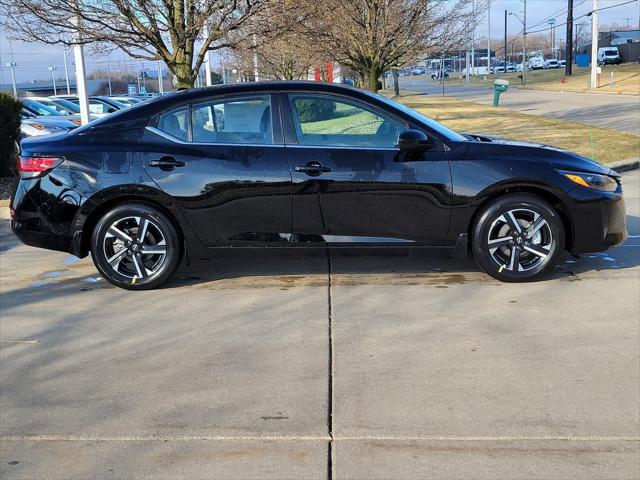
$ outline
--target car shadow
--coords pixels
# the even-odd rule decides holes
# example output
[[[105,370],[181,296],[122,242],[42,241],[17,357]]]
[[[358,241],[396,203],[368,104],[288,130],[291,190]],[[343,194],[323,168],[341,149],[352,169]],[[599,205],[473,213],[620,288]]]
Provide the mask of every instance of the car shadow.
[[[480,271],[471,257],[465,260],[452,258],[448,249],[394,248],[340,249],[309,248],[304,249],[222,250],[212,253],[211,258],[193,259],[191,265],[182,265],[171,280],[162,287],[168,289],[184,286],[227,281],[228,286],[255,286],[284,285],[288,287],[324,284],[327,280],[324,276],[331,275],[335,280],[345,282],[351,277],[350,281],[361,283],[405,283],[419,282],[431,284],[435,283],[498,282]],[[640,217],[626,216],[629,237],[625,244],[604,252],[585,254],[576,258],[565,252],[561,254],[553,270],[538,281],[575,277],[588,273],[630,269],[640,265]],[[228,283],[229,279],[242,279],[242,281]]]

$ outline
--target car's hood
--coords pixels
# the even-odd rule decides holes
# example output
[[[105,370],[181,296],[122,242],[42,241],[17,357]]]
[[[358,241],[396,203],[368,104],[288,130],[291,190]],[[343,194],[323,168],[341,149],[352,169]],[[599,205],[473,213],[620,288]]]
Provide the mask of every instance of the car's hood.
[[[542,155],[538,155],[541,161],[545,161],[551,164],[555,168],[565,170],[595,173],[613,176],[620,176],[615,171],[590,159],[568,150],[545,144],[540,144],[511,140],[485,134],[463,133],[462,135],[471,140],[483,143],[489,143],[496,146],[501,145],[512,147],[521,147],[524,149],[533,149],[547,153]]]

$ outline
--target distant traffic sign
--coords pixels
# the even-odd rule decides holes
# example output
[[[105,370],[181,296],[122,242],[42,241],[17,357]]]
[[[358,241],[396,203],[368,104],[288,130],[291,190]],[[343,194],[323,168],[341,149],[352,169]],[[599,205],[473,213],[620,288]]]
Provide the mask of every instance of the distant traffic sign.
[[[556,22],[555,18],[550,18],[552,19],[548,19],[548,25],[553,26]]]

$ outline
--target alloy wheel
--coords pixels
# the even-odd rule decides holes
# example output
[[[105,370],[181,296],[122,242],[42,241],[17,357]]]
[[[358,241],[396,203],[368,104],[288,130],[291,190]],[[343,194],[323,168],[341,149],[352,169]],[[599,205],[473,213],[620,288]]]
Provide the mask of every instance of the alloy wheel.
[[[128,216],[116,220],[110,225],[104,237],[103,250],[106,261],[115,272],[125,277],[133,279],[144,279],[153,275],[162,269],[167,257],[167,247],[166,240],[160,228],[153,220],[140,216]]]
[[[553,250],[555,240],[548,222],[541,214],[529,209],[519,208],[507,211],[492,222],[488,234],[488,249],[491,257],[500,267],[500,272],[504,269],[515,273],[528,271],[538,267],[546,261]]]

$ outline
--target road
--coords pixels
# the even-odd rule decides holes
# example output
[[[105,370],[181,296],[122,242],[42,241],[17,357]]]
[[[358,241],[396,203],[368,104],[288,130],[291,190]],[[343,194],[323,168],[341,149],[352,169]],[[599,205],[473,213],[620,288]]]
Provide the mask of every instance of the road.
[[[324,252],[228,253],[186,268],[164,289],[147,292],[128,292],[114,288],[98,277],[91,262],[14,243],[5,220],[1,223],[0,286],[0,479],[238,478],[273,479],[636,479],[640,468],[640,296],[640,176],[637,171],[624,175],[630,237],[625,246],[576,260],[566,255],[548,280],[527,284],[502,284],[477,271],[471,261],[453,261],[439,253],[380,255]]]
[[[590,125],[612,129],[640,135],[640,96],[612,94],[592,94],[511,88],[501,96],[500,105],[523,113],[570,120]],[[493,90],[481,87],[464,87],[453,81],[445,84],[445,95],[473,102],[490,105],[493,100]],[[420,92],[426,92],[430,95],[442,95],[442,83],[423,76],[400,77],[400,87]]]

